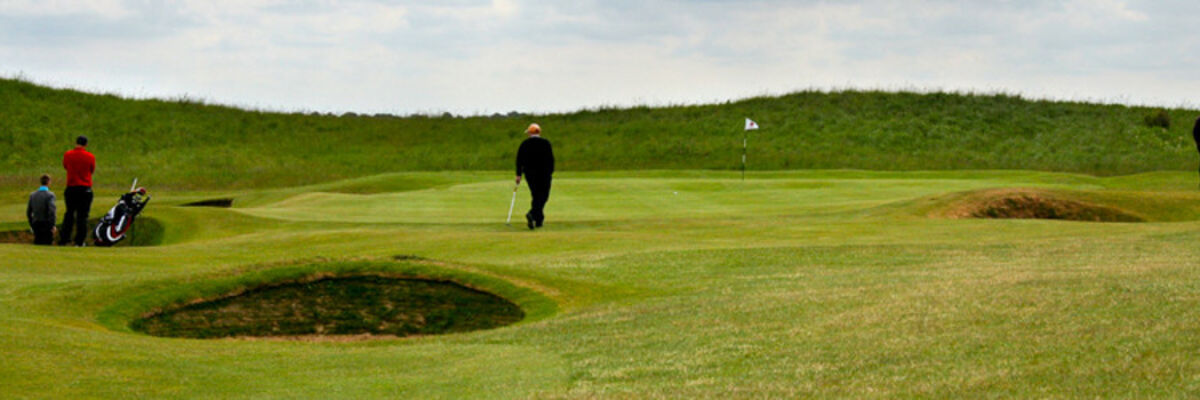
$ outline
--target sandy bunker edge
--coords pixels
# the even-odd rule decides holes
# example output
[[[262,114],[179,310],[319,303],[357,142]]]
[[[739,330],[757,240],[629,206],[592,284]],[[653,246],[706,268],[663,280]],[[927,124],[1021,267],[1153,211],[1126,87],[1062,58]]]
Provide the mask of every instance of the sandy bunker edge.
[[[1100,205],[1037,189],[990,189],[967,194],[963,199],[954,202],[943,212],[946,217],[960,219],[972,218],[991,219],[1041,219],[1092,222],[1146,222],[1146,219],[1132,212],[1109,206]]]
[[[134,331],[156,336],[194,338],[227,338],[232,337],[310,340],[314,337],[400,337],[445,334],[497,328],[518,322],[525,318],[525,311],[514,303],[500,296],[446,279],[434,279],[386,274],[315,274],[303,278],[270,282],[208,298],[194,299],[183,304],[150,312],[130,321],[129,326]]]

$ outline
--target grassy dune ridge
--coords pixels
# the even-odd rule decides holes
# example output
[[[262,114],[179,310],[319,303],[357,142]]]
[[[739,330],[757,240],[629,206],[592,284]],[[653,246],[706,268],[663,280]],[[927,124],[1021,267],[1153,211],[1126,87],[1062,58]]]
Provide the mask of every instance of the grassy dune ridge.
[[[806,169],[933,170],[958,169],[1024,169],[1109,175],[1161,170],[1192,170],[1196,157],[1189,133],[1198,110],[1170,109],[1171,129],[1146,126],[1145,117],[1155,110],[1142,107],[1028,100],[1004,94],[892,93],[869,91],[820,92],[810,91],[710,105],[661,107],[603,108],[560,114],[499,117],[321,115],[250,111],[189,100],[134,100],[44,87],[7,78],[0,81],[0,179],[0,187],[24,186],[28,176],[62,170],[58,163],[76,135],[89,134],[100,163],[98,182],[114,188],[136,176],[158,188],[287,187],[398,171],[509,170],[525,124],[538,121],[555,144],[561,170],[698,169],[739,170],[743,117],[755,118],[763,128],[750,136],[750,167],[755,170]]]

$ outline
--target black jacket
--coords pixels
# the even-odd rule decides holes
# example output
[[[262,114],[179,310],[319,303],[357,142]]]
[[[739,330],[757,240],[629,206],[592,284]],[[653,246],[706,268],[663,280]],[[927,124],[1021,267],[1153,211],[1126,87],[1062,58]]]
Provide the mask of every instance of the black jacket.
[[[531,136],[523,141],[518,150],[516,164],[516,175],[520,177],[523,173],[527,177],[531,175],[538,176],[548,176],[553,174],[554,170],[554,158],[550,142],[546,139],[539,136]]]
[[[1193,137],[1198,149],[1200,149],[1200,118],[1198,118],[1194,126],[1193,131]]]

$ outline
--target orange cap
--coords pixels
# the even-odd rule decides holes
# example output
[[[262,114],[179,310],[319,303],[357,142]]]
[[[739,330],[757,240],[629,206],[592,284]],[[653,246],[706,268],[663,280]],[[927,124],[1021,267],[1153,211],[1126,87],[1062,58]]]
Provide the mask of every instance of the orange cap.
[[[531,123],[533,124],[530,124],[526,131],[527,134],[540,134],[541,130],[540,126],[536,123]]]

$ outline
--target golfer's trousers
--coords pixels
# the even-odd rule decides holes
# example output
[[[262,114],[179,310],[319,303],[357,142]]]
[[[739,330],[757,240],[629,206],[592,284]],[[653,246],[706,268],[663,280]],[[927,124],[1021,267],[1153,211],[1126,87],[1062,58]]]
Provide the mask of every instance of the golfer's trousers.
[[[58,243],[62,245],[66,244],[71,237],[74,229],[74,244],[79,245],[83,244],[88,233],[88,221],[90,209],[93,201],[93,193],[91,187],[81,186],[70,186],[65,189],[64,194],[66,206],[66,210],[60,230],[60,238]]]
[[[53,233],[54,221],[36,221],[38,222],[33,222],[31,227],[35,235],[34,242],[35,245],[52,245],[54,240]]]
[[[528,214],[535,222],[537,226],[541,226],[544,221],[544,216],[543,209],[548,200],[551,186],[551,175],[532,175],[526,174],[526,180],[532,197],[531,208]]]

